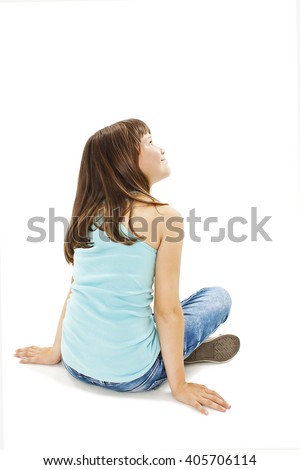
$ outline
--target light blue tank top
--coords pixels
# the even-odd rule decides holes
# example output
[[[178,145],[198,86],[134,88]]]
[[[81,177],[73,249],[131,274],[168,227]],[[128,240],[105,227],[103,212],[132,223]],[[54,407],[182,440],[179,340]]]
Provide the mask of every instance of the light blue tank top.
[[[133,380],[145,374],[152,366],[161,350],[157,330],[152,316],[153,284],[157,251],[149,245],[139,240],[131,246],[113,242],[100,228],[89,232],[89,238],[94,242],[94,246],[86,249],[78,248],[74,250],[73,282],[62,328],[61,352],[64,362],[80,373],[99,380],[114,382],[125,382]],[[119,224],[121,231],[132,238],[134,235],[124,225]]]

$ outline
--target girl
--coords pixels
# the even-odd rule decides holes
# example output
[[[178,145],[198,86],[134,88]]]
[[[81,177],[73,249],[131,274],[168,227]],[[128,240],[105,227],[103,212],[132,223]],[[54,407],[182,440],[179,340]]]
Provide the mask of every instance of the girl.
[[[223,362],[232,358],[239,349],[239,339],[233,335],[222,335],[206,340],[228,317],[231,306],[231,298],[227,291],[219,286],[202,288],[183,301],[179,300],[180,264],[184,232],[182,215],[175,209],[153,197],[150,193],[152,185],[170,175],[170,169],[163,149],[153,143],[150,130],[145,123],[136,118],[118,122],[97,132],[88,139],[83,152],[71,221],[65,238],[64,251],[66,261],[74,266],[71,286],[62,310],[53,346],[44,348],[33,346],[17,349],[15,355],[21,363],[56,364],[62,361],[67,371],[79,380],[120,392],[133,392],[154,390],[167,379],[174,399],[197,408],[202,414],[208,414],[207,407],[223,412],[231,407],[218,393],[200,384],[187,382],[185,378],[184,363],[203,362]],[[154,286],[154,313],[150,306],[153,299],[153,282]]]

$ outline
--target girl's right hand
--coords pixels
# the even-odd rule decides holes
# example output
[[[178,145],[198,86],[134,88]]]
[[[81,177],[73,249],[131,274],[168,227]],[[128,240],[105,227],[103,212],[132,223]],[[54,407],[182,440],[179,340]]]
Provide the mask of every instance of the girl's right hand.
[[[14,357],[21,358],[20,363],[31,363],[49,365],[53,365],[59,363],[61,360],[61,353],[56,351],[55,351],[53,347],[43,347],[32,346],[28,347],[20,348],[15,351]]]
[[[176,392],[172,392],[173,397],[177,400],[194,407],[198,410],[203,414],[207,415],[208,411],[204,407],[208,407],[219,411],[224,412],[231,407],[221,396],[214,391],[209,389],[203,385],[194,383],[185,382],[184,384],[176,389]]]

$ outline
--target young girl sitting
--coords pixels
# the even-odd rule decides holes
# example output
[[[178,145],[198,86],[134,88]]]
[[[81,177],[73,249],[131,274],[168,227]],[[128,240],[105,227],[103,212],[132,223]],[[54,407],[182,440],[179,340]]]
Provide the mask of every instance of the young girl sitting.
[[[184,235],[183,217],[176,209],[150,195],[152,185],[170,175],[170,169],[163,149],[154,144],[149,127],[137,118],[118,122],[95,133],[88,139],[83,152],[71,221],[65,239],[64,250],[66,261],[74,266],[71,286],[62,311],[53,346],[44,348],[33,346],[17,349],[15,353],[21,363],[56,364],[62,361],[67,371],[80,381],[121,392],[136,392],[152,390],[167,380],[174,398],[207,414],[207,407],[224,412],[231,407],[218,393],[200,384],[187,382],[183,363],[228,361],[238,352],[240,344],[238,337],[229,334],[208,338],[228,317],[231,306],[231,297],[223,287],[203,287],[181,302],[179,297],[180,262]],[[154,287],[154,313],[150,305],[153,300],[153,283]]]

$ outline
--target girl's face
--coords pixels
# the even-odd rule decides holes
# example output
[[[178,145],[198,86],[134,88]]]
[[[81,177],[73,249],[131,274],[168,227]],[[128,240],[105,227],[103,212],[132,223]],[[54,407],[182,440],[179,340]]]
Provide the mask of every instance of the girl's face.
[[[167,161],[164,157],[164,149],[157,146],[153,143],[152,138],[150,134],[145,134],[141,140],[141,149],[139,159],[139,165],[141,170],[147,177],[151,185],[169,176],[171,172]]]

